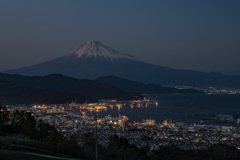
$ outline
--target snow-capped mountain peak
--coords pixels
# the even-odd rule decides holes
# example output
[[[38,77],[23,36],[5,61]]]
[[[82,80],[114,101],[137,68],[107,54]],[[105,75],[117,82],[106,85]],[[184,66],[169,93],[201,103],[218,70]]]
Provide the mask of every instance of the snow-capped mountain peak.
[[[91,57],[98,58],[96,57],[102,58],[114,60],[115,59],[120,59],[124,58],[125,59],[135,59],[132,55],[128,54],[124,54],[117,51],[113,49],[108,47],[97,41],[88,41],[75,50],[67,54],[66,57],[68,57],[72,55],[77,55],[77,58],[93,58]]]

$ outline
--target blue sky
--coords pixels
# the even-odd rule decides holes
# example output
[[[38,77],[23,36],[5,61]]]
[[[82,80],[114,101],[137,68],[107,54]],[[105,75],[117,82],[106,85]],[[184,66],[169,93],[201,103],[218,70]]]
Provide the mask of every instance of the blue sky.
[[[20,0],[0,0],[0,71],[22,67],[38,63],[64,55],[90,40],[96,40],[114,49],[127,54],[131,54],[144,61],[155,64],[180,69],[189,69],[203,71],[217,71],[240,70],[240,0],[225,1],[219,0],[203,0],[199,1],[185,0],[168,0],[170,1],[160,0],[123,0],[119,1],[107,0],[96,1],[86,0]]]

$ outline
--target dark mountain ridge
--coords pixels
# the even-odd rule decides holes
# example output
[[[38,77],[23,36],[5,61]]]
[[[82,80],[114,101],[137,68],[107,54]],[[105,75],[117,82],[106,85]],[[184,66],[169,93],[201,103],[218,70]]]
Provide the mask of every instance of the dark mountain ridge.
[[[90,102],[94,102],[96,100],[94,100],[89,97],[82,94],[74,94],[62,93],[46,90],[35,89],[28,87],[24,87],[16,85],[4,80],[0,80],[0,103],[4,105],[23,104],[59,104],[70,103],[72,100],[77,99],[79,103],[83,103],[86,99]]]
[[[111,85],[106,83],[102,84],[98,82],[92,81],[94,80],[80,79],[72,78],[58,74],[54,74],[41,77],[42,76],[37,76],[29,77],[25,76],[17,75],[6,74],[0,73],[0,79],[8,81],[19,86],[28,87],[36,89],[46,90],[63,93],[72,94],[81,94],[86,95],[96,100],[99,99],[135,99],[144,98],[138,93],[128,93],[117,88]]]
[[[174,88],[164,87],[160,85],[149,84],[145,84],[140,82],[134,81],[129,81],[129,80],[114,76],[104,76],[97,78],[95,81],[102,83],[108,83],[114,86],[127,92],[138,92],[142,94],[204,94],[204,92],[203,91],[199,91],[192,89],[178,89]]]

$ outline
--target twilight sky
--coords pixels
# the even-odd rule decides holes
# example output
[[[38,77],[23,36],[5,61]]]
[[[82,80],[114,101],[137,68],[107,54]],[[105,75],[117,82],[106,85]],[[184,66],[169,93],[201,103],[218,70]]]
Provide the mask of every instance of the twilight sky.
[[[22,67],[38,63],[58,57],[68,53],[86,42],[90,40],[96,40],[120,52],[133,55],[143,61],[163,66],[180,69],[189,69],[201,71],[221,71],[225,73],[240,73],[240,0],[202,0],[196,1],[188,0],[123,0],[119,1],[107,0],[92,1],[90,0],[21,0],[0,0],[0,71]]]

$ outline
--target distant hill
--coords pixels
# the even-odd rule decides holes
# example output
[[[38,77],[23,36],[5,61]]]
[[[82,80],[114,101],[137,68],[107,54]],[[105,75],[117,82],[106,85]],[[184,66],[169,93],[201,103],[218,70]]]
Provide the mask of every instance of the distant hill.
[[[4,80],[0,80],[0,103],[5,104],[11,105],[12,104],[59,104],[68,103],[77,98],[78,102],[84,102],[87,98],[89,102],[94,101],[89,97],[82,94],[74,94],[62,93],[46,90],[35,89],[28,87],[24,87],[16,85]]]
[[[29,76],[43,76],[51,74],[55,74],[59,73],[63,75],[80,79],[86,78],[87,79],[95,79],[101,76],[107,76],[112,75],[128,79],[129,80],[142,82],[147,84],[168,85],[183,85],[187,86],[208,87],[213,86],[211,87],[224,88],[222,87],[240,88],[240,75],[226,75],[218,73],[213,72],[209,73],[189,70],[174,69],[157,65],[155,65],[138,60],[131,55],[121,53],[115,50],[110,48],[99,42],[95,41],[90,41],[80,46],[80,47],[75,50],[63,56],[38,64],[17,69],[5,71],[5,73],[18,74]]]
[[[96,100],[99,99],[120,99],[118,100],[127,99],[136,99],[143,98],[142,94],[136,93],[128,93],[111,85],[106,83],[102,84],[93,80],[81,79],[72,78],[58,74],[54,74],[46,76],[40,77],[42,76],[36,76],[32,77],[17,75],[6,74],[0,73],[0,79],[5,80],[13,84],[15,84],[19,86],[28,87],[36,89],[47,90],[51,91],[56,92],[71,94],[79,94],[86,95]]]
[[[192,89],[179,89],[167,87],[164,87],[160,85],[149,84],[145,84],[140,82],[134,81],[129,81],[129,80],[114,76],[104,76],[97,78],[95,81],[102,83],[108,83],[127,92],[138,92],[144,94],[204,94],[204,92],[203,91],[199,91]]]

